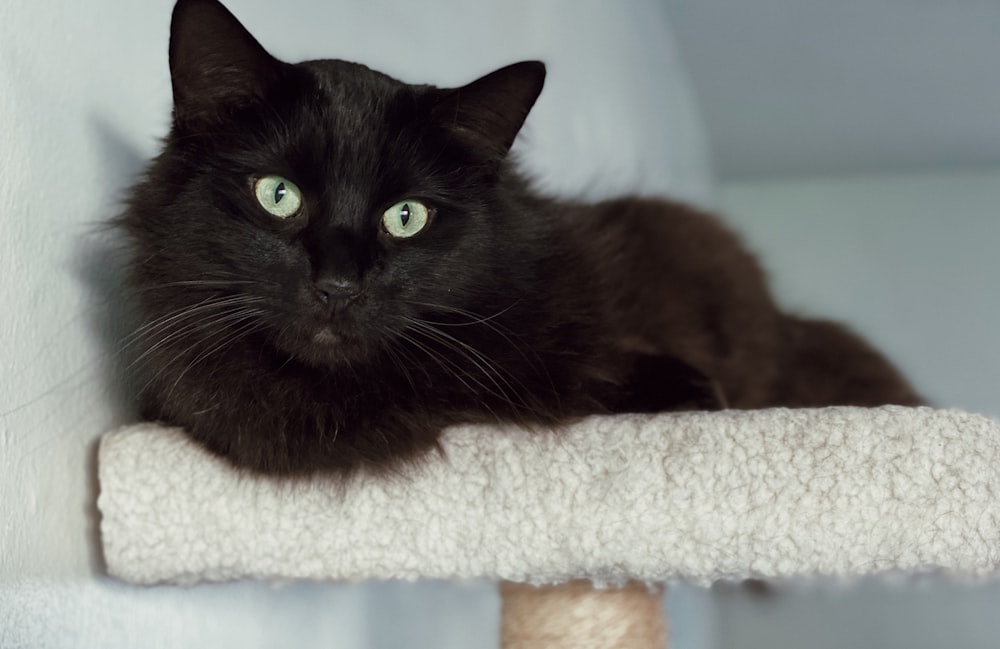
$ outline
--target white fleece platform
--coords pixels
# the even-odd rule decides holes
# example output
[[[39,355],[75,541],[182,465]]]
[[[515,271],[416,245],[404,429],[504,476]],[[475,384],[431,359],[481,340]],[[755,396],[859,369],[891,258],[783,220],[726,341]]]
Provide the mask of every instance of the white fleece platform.
[[[149,583],[252,578],[291,579],[488,578],[551,584],[581,577],[610,582],[628,579],[709,581],[726,578],[944,571],[983,576],[1000,568],[1000,427],[995,421],[963,412],[887,407],[594,417],[554,434],[466,426],[446,432],[447,460],[436,457],[393,481],[362,479],[342,489],[323,479],[289,484],[239,474],[188,441],[179,431],[152,424],[134,425],[104,436],[99,455],[103,545],[109,573],[130,582]]]

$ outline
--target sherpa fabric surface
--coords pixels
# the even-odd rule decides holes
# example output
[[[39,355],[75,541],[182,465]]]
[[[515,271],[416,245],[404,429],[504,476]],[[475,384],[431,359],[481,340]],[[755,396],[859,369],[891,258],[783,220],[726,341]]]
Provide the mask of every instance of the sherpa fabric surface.
[[[981,576],[1000,567],[1000,425],[984,417],[957,411],[892,407],[869,409],[839,407],[810,410],[774,410],[592,417],[555,432],[477,426],[451,428],[444,436],[445,458],[435,456],[387,481],[361,477],[345,486],[325,478],[290,483],[241,474],[191,442],[178,430],[152,424],[134,425],[104,436],[99,453],[101,527],[106,564],[111,575],[137,583],[214,581],[244,578],[295,579],[487,578],[552,584],[583,577],[599,582],[685,580],[704,582],[726,578],[944,571]]]

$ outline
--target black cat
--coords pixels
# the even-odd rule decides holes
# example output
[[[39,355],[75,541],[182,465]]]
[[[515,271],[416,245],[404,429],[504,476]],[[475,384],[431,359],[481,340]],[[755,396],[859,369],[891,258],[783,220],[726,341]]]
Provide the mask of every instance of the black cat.
[[[782,406],[917,404],[920,399],[880,355],[839,325],[786,316],[775,307],[757,263],[731,232],[710,216],[676,203],[629,198],[590,205],[553,200],[535,193],[507,159],[508,150],[544,84],[545,68],[539,62],[514,63],[456,90],[404,84],[358,64],[329,60],[289,64],[274,60],[216,0],[178,0],[173,16],[169,54],[174,96],[173,125],[162,151],[136,188],[120,222],[132,246],[131,285],[143,323],[134,334],[146,416],[183,426],[194,439],[241,467],[276,475],[385,469],[433,450],[443,426],[463,422],[503,422],[548,426],[590,413]]]

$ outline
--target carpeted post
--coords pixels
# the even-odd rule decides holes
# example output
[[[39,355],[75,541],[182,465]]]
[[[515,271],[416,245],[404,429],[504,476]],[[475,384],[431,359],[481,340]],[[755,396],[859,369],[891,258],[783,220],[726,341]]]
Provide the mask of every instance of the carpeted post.
[[[662,606],[662,587],[651,588],[642,583],[632,582],[621,588],[595,588],[588,580],[579,580],[555,586],[535,586],[502,581],[501,649],[667,649],[667,625]]]

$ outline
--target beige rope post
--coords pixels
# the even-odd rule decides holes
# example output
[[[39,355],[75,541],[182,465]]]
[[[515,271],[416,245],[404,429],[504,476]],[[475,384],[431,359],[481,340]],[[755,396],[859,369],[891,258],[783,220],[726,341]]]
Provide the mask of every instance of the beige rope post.
[[[630,583],[622,588],[596,589],[589,581],[579,580],[556,586],[533,586],[502,581],[501,649],[667,649],[667,625],[661,604],[663,587],[652,589],[641,583]]]

